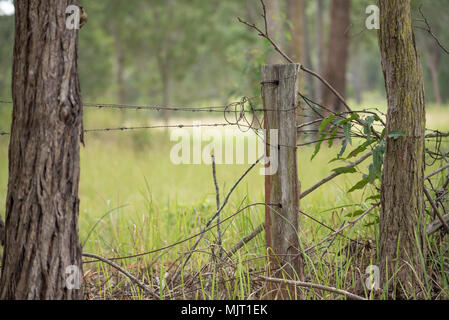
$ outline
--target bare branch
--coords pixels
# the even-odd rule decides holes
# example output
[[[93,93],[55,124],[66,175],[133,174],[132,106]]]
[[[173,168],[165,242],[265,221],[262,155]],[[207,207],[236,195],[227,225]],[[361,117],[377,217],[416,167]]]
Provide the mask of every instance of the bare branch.
[[[269,282],[284,284],[288,284],[300,287],[304,287],[306,288],[322,290],[337,294],[342,295],[348,298],[356,300],[367,300],[367,299],[349,292],[345,290],[339,289],[332,287],[306,282],[287,280],[276,278],[267,277],[263,276],[259,276],[258,278],[263,280]]]
[[[433,32],[431,27],[427,19],[422,10],[422,5],[423,7],[422,3],[420,7],[419,6],[419,11],[421,15],[423,18],[424,23],[426,24],[427,28],[420,27],[418,26],[417,28],[428,32],[436,42],[439,47],[447,54],[449,54],[449,50],[445,48],[441,42],[438,38]]]
[[[444,166],[431,173],[425,177],[425,181],[426,180],[432,177],[445,170],[449,168],[449,164],[448,164]]]
[[[95,254],[85,253],[81,254],[85,257],[92,258],[99,260],[111,266],[119,271],[126,276],[133,282],[143,290],[151,296],[156,299],[160,298],[149,288],[143,283],[124,269],[115,263],[111,261],[110,260]]]
[[[247,243],[253,239],[260,233],[265,229],[265,223],[263,223],[257,227],[252,233],[248,235],[243,238],[235,245],[229,250],[228,255],[231,256],[237,252],[240,249]]]
[[[215,156],[213,155],[211,156],[212,160],[212,169],[213,177],[216,193],[216,200],[217,210],[221,209],[220,208],[220,196],[218,183],[216,175],[216,169]],[[218,215],[217,218],[217,244],[219,248],[219,257],[221,257],[223,252],[222,243],[222,237],[220,225],[220,215]]]

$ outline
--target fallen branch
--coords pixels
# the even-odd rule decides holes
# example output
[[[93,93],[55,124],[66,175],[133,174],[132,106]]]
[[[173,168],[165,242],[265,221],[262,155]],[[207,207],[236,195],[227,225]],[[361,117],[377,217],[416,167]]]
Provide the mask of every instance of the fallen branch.
[[[323,290],[329,292],[341,295],[345,295],[343,296],[356,300],[367,300],[367,299],[360,296],[354,294],[345,290],[339,289],[332,287],[306,282],[297,281],[280,279],[281,278],[270,278],[272,277],[259,276],[258,278],[268,282],[283,284],[287,284],[291,285],[313,289]]]
[[[85,257],[92,258],[99,260],[111,266],[119,271],[126,276],[133,282],[143,290],[151,296],[156,299],[160,298],[150,289],[143,283],[124,269],[115,263],[103,257],[99,256],[95,254],[85,253],[81,254]]]
[[[248,235],[243,238],[235,245],[229,250],[228,255],[231,256],[237,252],[240,249],[247,243],[253,239],[260,233],[265,229],[265,223],[263,223],[257,227],[252,233]]]

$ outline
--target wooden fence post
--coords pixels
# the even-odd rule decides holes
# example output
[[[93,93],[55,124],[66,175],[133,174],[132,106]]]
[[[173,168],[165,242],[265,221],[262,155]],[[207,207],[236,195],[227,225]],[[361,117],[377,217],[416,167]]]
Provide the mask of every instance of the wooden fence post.
[[[288,64],[284,65],[268,65],[262,67],[262,94],[265,112],[264,123],[266,134],[266,155],[270,162],[277,161],[277,169],[272,175],[267,168],[265,179],[265,202],[272,205],[266,205],[266,235],[267,249],[270,256],[270,269],[272,274],[278,276],[285,275],[288,279],[303,280],[303,260],[300,253],[299,238],[299,189],[297,171],[297,117],[298,95],[298,76],[300,68],[300,64]],[[293,287],[288,293],[285,288],[277,291],[276,298],[297,298],[298,295]],[[277,130],[278,142],[274,143],[271,137],[277,132],[272,130]],[[273,163],[266,163],[267,167],[276,167]],[[276,272],[282,266],[282,273]]]

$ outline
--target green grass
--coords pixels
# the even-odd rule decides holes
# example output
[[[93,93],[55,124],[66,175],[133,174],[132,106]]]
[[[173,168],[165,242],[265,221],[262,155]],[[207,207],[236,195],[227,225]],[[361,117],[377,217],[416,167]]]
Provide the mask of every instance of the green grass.
[[[211,165],[173,165],[168,154],[174,144],[162,130],[143,130],[134,132],[98,133],[85,135],[86,145],[81,152],[81,175],[79,196],[81,201],[79,225],[80,241],[85,244],[84,251],[108,257],[126,256],[158,249],[189,237],[199,232],[216,210],[215,195]],[[161,298],[230,299],[244,299],[263,295],[263,290],[252,282],[250,274],[266,267],[264,234],[258,236],[229,261],[222,264],[211,263],[210,247],[215,241],[215,232],[211,230],[198,246],[199,252],[194,254],[182,277],[184,284],[181,295],[162,290],[164,286],[159,285]],[[353,288],[368,264],[376,259],[374,250],[364,249],[353,257],[349,242],[342,238],[337,238],[329,249],[306,259],[308,281],[343,288]],[[301,209],[336,230],[345,221],[353,220],[346,215],[359,209],[367,209],[370,203],[364,203],[372,188],[348,194],[348,190],[361,179],[361,174],[351,174],[338,177],[301,201]],[[171,274],[195,241],[191,240],[169,250],[118,262],[156,287],[163,281],[166,272]],[[88,274],[89,294],[90,298],[126,298],[141,299],[146,296],[113,270],[101,263],[89,263],[83,267]],[[304,191],[342,164],[328,162],[338,154],[339,146],[329,149],[325,146],[312,162],[313,147],[301,147],[298,152],[299,177]],[[259,165],[245,178],[232,195],[222,214],[223,219],[230,216],[240,208],[252,203],[264,202],[264,177],[259,175]],[[244,211],[222,225],[224,249],[228,249],[264,221],[265,207],[257,206]],[[217,165],[217,171],[221,200],[249,165]],[[118,111],[92,111],[85,114],[85,128],[118,127],[122,116]],[[331,232],[307,217],[301,217],[301,236],[304,247],[315,244]],[[0,211],[3,217],[7,188],[7,137],[0,137]],[[375,226],[364,227],[374,220],[378,210],[361,222],[344,232],[351,239],[376,240]],[[443,130],[449,122],[449,112],[442,108],[432,108],[428,113],[428,126]],[[140,119],[134,114],[126,114],[126,125],[144,125],[151,122],[148,114],[143,113]],[[337,297],[321,291],[305,291],[307,297],[315,299]],[[191,123],[191,120],[179,119],[174,123]],[[358,168],[365,173],[368,161]],[[98,224],[86,242],[87,236],[97,222]],[[435,265],[444,264],[433,256]],[[4,116],[0,124],[8,123]],[[447,289],[447,278],[444,282]]]

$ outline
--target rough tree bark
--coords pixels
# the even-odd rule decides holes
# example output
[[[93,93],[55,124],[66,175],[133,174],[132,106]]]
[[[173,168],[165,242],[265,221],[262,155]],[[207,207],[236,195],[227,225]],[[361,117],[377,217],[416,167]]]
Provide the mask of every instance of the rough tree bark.
[[[78,236],[78,224],[79,202],[78,194],[80,143],[82,139],[82,109],[77,64],[78,31],[66,29],[66,8],[79,2],[71,0],[15,0],[15,40],[13,70],[13,110],[9,154],[9,176],[6,209],[6,237],[0,284],[0,299],[80,299],[84,296],[82,290],[69,290],[66,286],[66,267],[77,266],[82,274],[81,251]]]
[[[327,60],[324,75],[325,79],[344,97],[346,96],[346,74],[349,51],[349,38],[350,16],[350,10],[351,0],[332,0],[331,7],[330,36],[328,46]],[[339,100],[328,88],[323,85],[322,90],[322,101],[325,106],[337,112],[343,111],[344,107]]]
[[[424,183],[424,150],[425,116],[424,91],[421,63],[416,48],[410,8],[410,0],[379,0],[378,4],[380,8],[380,21],[379,42],[382,58],[382,65],[385,79],[388,104],[387,125],[387,146],[383,169],[381,195],[382,210],[380,220],[380,261],[381,283],[389,279],[390,288],[402,298],[420,290],[419,282],[423,274],[418,245],[422,243],[424,227],[422,219],[424,215],[423,187]],[[392,131],[400,131],[404,135],[395,139],[388,136]],[[399,271],[394,279],[390,279],[395,271]]]

